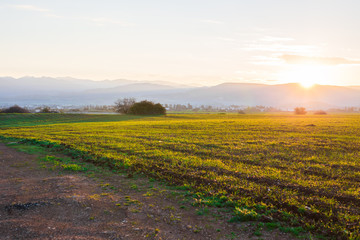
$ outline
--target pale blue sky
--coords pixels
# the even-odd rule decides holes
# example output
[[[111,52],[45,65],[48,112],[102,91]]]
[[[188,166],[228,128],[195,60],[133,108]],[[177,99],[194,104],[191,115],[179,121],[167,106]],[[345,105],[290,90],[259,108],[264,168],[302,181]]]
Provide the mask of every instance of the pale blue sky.
[[[0,75],[18,77],[27,75],[60,77],[68,76],[98,80],[123,78],[141,80],[161,80],[209,85],[225,82],[254,82],[270,84],[301,81],[325,84],[350,85],[360,85],[360,34],[358,30],[360,21],[360,2],[353,0],[250,0],[244,1],[216,0],[152,0],[133,0],[129,1],[113,0],[64,0],[60,1],[38,0],[1,0],[0,5]],[[283,55],[293,55],[292,58],[307,56],[317,60],[316,64],[288,62]],[[322,64],[332,58],[334,64]]]

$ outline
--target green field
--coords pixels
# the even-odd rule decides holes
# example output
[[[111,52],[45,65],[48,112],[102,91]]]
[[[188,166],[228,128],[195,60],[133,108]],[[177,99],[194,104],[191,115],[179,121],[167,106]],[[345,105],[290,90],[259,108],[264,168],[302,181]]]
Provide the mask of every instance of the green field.
[[[137,117],[114,115],[21,114],[0,114],[0,136],[28,139],[45,144],[49,143],[58,148],[70,149],[81,158],[118,168],[123,168],[144,173],[150,176],[183,186],[194,191],[195,201],[201,206],[232,207],[234,214],[233,221],[267,220],[277,222],[286,222],[290,225],[337,238],[359,239],[360,233],[360,115],[351,115],[299,116],[282,114],[242,115],[231,114],[171,115],[160,117]]]
[[[141,118],[140,116],[135,116],[127,115],[127,116],[116,114],[55,114],[51,113],[31,114],[33,113],[27,114],[20,114],[16,113],[12,114],[4,114],[0,113],[0,127],[13,127],[32,126],[62,123],[90,122],[103,122],[122,121],[134,119]]]

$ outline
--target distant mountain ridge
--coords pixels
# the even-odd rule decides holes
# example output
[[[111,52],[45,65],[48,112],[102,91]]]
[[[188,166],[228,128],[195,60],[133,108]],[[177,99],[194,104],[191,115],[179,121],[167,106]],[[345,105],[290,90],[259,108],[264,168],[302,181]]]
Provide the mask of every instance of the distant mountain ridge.
[[[113,80],[96,81],[71,78],[31,77],[16,78],[8,77],[0,77],[0,106],[15,104],[24,105],[44,105],[48,104],[67,105],[106,105],[113,104],[116,99],[126,97],[134,97],[139,100],[146,99],[162,103],[202,105],[225,106],[231,105],[250,106],[262,105],[276,107],[284,109],[290,109],[297,106],[302,106],[313,109],[325,109],[337,107],[360,107],[360,86],[342,86],[316,85],[310,88],[306,89],[295,83],[272,85],[249,83],[233,83],[229,82],[209,87],[196,87],[183,84],[179,84],[163,81],[139,81],[123,79]]]

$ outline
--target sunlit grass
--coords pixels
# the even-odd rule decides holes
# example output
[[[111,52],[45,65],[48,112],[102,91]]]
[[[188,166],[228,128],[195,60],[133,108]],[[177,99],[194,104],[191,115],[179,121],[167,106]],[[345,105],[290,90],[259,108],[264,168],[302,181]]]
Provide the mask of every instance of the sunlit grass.
[[[358,231],[360,219],[360,173],[360,116],[354,115],[297,116],[289,115],[212,115],[172,115],[161,117],[134,119],[130,121],[108,122],[93,122],[73,123],[17,128],[0,129],[0,135],[11,137],[31,139],[49,142],[91,155],[93,160],[116,167],[128,168],[129,170],[143,172],[150,176],[198,190],[198,206],[234,207],[234,219],[261,219],[263,215],[270,216],[275,220],[292,222],[293,225],[300,224],[309,228],[319,229],[330,234],[349,236]]]

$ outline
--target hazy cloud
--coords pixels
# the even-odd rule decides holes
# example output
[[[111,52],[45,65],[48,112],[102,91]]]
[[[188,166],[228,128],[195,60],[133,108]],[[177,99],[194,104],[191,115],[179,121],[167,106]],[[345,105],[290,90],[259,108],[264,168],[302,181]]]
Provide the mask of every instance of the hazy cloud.
[[[114,24],[122,26],[129,26],[130,24],[125,22],[114,19],[106,18],[93,18],[88,20],[93,21],[96,25],[101,26],[108,24]]]
[[[64,16],[53,14],[48,13],[44,15],[47,17],[49,17],[63,19],[67,17]]]
[[[64,19],[65,19],[77,21],[81,21],[90,22],[96,25],[97,26],[103,26],[111,24],[118,25],[125,27],[125,26],[129,26],[134,25],[123,21],[120,21],[115,19],[99,17],[97,18],[78,17],[76,17],[66,16],[48,13],[44,15],[51,18]]]
[[[267,36],[261,39],[260,40],[260,41],[271,42],[277,42],[292,41],[296,39],[291,38],[281,37],[277,37]]]
[[[50,9],[41,8],[31,5],[9,5],[12,7],[18,9],[33,11],[42,12],[48,12],[49,10]]]
[[[123,26],[128,26],[132,25],[132,24],[114,19],[102,17],[91,18],[87,17],[76,17],[60,15],[52,13],[51,13],[49,9],[42,8],[31,5],[9,5],[7,6],[22,10],[34,11],[38,12],[42,12],[44,16],[52,18],[63,19],[74,20],[81,21],[85,21],[93,23],[98,26],[102,26],[110,24],[118,25]]]
[[[298,55],[283,55],[279,58],[290,64],[313,64],[332,65],[355,64],[360,64],[360,61],[352,60],[347,59],[339,57],[310,57]]]
[[[230,42],[236,41],[234,38],[220,37],[215,38],[218,40]]]
[[[279,52],[298,53],[309,53],[313,52],[317,50],[317,47],[310,45],[287,45],[276,43],[278,44],[265,44],[255,43],[253,44],[248,44],[241,50],[251,51],[255,51],[274,52]]]
[[[264,65],[277,66],[282,65],[282,63],[280,59],[276,57],[266,56],[254,56],[251,58],[255,61],[251,61],[252,64],[260,65]]]
[[[204,23],[217,24],[223,24],[223,22],[215,20],[207,19],[202,20],[200,21]]]

